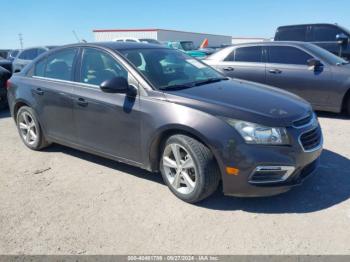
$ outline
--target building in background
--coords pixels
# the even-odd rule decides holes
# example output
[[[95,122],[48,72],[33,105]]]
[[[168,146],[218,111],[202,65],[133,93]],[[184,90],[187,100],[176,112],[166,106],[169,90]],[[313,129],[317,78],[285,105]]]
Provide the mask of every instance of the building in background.
[[[161,42],[180,41],[184,40],[187,41],[192,41],[196,47],[199,47],[202,42],[207,38],[209,42],[209,47],[219,47],[222,45],[231,45],[232,41],[232,36],[221,35],[202,33],[189,32],[173,30],[157,29],[104,29],[102,30],[93,30],[95,41],[114,41],[115,39],[126,38],[151,39],[157,40]]]
[[[243,37],[232,37],[232,42],[233,46],[235,44],[250,43],[259,42],[270,41],[270,39],[262,38],[255,38],[251,37],[253,38]]]

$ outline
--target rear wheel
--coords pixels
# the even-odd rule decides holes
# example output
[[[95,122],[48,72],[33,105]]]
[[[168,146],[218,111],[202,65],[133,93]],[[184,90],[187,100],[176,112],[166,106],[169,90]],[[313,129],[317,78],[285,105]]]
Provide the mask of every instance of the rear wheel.
[[[190,137],[183,135],[173,135],[166,142],[163,149],[162,157],[160,161],[160,168],[163,178],[163,179],[173,193],[182,200],[190,203],[194,203],[202,200],[212,194],[217,188],[220,178],[220,172],[214,157],[210,150],[204,145],[198,141]]]
[[[35,150],[39,150],[49,145],[45,138],[38,121],[34,112],[30,107],[24,106],[18,110],[17,117],[17,127],[21,138],[25,145],[31,149]]]

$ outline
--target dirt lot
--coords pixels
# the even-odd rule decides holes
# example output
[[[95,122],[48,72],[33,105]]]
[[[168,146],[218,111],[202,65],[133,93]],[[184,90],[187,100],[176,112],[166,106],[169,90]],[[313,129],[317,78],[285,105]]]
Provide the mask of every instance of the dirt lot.
[[[350,129],[350,120],[336,115],[321,114],[320,119],[325,138],[325,149],[322,156],[322,163],[318,173],[307,181],[304,185],[280,196],[260,199],[242,199],[223,196],[220,191],[207,200],[197,205],[189,205],[175,198],[163,184],[160,176],[135,168],[61,146],[55,145],[43,152],[30,151],[21,142],[13,122],[7,111],[0,114],[0,254],[187,254],[350,254],[350,145],[349,141]]]

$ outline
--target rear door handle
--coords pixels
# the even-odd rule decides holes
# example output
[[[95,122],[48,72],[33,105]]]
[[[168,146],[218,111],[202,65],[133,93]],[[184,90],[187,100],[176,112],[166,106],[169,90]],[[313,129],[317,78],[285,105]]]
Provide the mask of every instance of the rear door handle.
[[[226,67],[222,69],[225,71],[232,71],[236,70],[232,67]]]
[[[273,69],[269,70],[269,73],[274,74],[280,74],[283,72],[281,70],[277,69]]]
[[[33,92],[38,95],[43,95],[44,93],[44,91],[40,88],[35,88],[37,89],[33,89]]]
[[[77,104],[84,107],[88,105],[88,102],[83,98],[78,98],[77,100]]]

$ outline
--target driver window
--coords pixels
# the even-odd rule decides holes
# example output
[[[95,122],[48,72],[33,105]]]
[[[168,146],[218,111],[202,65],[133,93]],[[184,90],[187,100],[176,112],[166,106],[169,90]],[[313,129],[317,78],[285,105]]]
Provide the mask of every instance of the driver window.
[[[99,85],[103,82],[107,80],[111,79],[115,77],[124,77],[127,79],[128,75],[127,70],[122,67],[113,57],[106,53],[92,48],[86,48],[83,52],[80,78],[80,82],[95,85]]]

